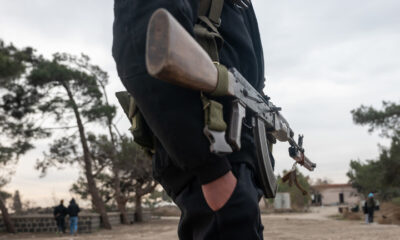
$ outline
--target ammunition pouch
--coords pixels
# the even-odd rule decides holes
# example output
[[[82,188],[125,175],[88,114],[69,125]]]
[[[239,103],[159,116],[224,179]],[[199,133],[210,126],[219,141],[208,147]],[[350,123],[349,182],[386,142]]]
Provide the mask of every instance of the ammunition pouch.
[[[154,150],[154,135],[153,133],[147,124],[142,114],[137,106],[133,97],[127,92],[123,91],[124,92],[116,92],[116,96],[118,100],[126,115],[131,123],[131,127],[130,130],[134,137],[134,141],[139,145],[146,149],[150,150]]]
[[[139,109],[137,109],[135,114],[130,118],[131,120],[132,125],[130,129],[130,130],[134,137],[134,141],[141,146],[148,149],[154,149],[154,135],[153,133],[147,124],[142,114]]]
[[[210,99],[202,95],[201,99],[202,99],[204,114],[204,121],[209,130],[211,130],[219,132],[225,132],[227,128],[227,125],[223,118],[223,105],[220,103],[216,101]]]

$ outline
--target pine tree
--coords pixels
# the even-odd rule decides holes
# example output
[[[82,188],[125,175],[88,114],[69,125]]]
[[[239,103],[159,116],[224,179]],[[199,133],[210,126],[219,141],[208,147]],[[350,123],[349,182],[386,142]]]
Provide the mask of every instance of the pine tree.
[[[32,140],[37,138],[46,137],[48,133],[35,124],[33,116],[38,110],[36,104],[41,97],[38,93],[35,88],[28,86],[24,77],[29,70],[35,66],[37,60],[34,54],[34,50],[30,48],[19,49],[11,44],[7,45],[0,39],[0,138],[7,141],[0,141],[0,191],[10,181],[11,176],[14,172],[12,167],[17,163],[19,157],[33,148]],[[0,208],[7,231],[12,233],[16,232],[5,204],[5,199],[0,196]]]
[[[111,225],[109,221],[105,206],[100,195],[99,189],[96,183],[94,168],[95,162],[91,154],[86,126],[89,123],[102,123],[106,114],[114,114],[115,108],[103,104],[103,95],[100,88],[98,76],[91,71],[93,67],[88,56],[84,55],[77,57],[64,53],[56,53],[51,60],[41,58],[35,69],[33,69],[27,78],[30,85],[36,87],[37,91],[46,96],[42,101],[40,108],[44,114],[50,115],[55,117],[56,122],[62,125],[71,118],[75,120],[76,126],[66,128],[73,128],[77,129],[77,134],[67,135],[59,139],[54,141],[50,148],[49,154],[45,156],[44,160],[38,162],[37,166],[44,174],[49,166],[69,164],[79,162],[83,168],[92,202],[95,209],[101,216],[103,228],[111,229]],[[75,141],[79,141],[80,148],[75,145]]]
[[[117,208],[127,223],[126,205],[129,201],[134,200],[136,206],[135,215],[138,222],[143,220],[143,215],[141,205],[143,196],[154,191],[157,183],[152,176],[152,168],[151,159],[147,153],[130,138],[123,136],[118,139],[115,151],[111,151],[113,145],[107,137],[103,135],[98,136],[90,135],[89,140],[90,144],[91,154],[96,160],[97,169],[107,168],[112,169],[116,167],[120,170],[118,175],[120,187],[120,198],[118,203],[116,197],[115,178],[115,174],[108,174],[104,172],[96,175],[96,179],[101,187],[100,192],[103,202],[110,204],[114,199],[117,203]],[[76,183],[72,186],[71,191],[79,195],[83,199],[88,199],[88,187],[86,182],[81,176]]]
[[[16,190],[13,196],[13,205],[12,207],[15,212],[15,214],[19,215],[20,214],[21,214],[23,209],[22,208],[22,204],[20,195],[18,190]]]
[[[367,160],[364,164],[360,161],[351,161],[350,165],[350,169],[347,175],[349,178],[352,185],[365,194],[372,192],[378,192],[382,198],[387,199],[400,196],[400,138],[400,104],[384,101],[382,105],[382,109],[377,109],[373,107],[362,106],[352,111],[354,123],[362,126],[369,125],[369,132],[380,131],[381,136],[387,138],[391,139],[390,147],[380,147],[380,153],[379,158],[372,160]]]

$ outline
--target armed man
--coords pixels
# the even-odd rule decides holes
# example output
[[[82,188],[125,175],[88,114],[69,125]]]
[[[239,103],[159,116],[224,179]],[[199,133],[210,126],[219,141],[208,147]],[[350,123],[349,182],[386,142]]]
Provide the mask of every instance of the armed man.
[[[298,162],[311,170],[315,167],[304,156],[302,147],[293,140],[293,133],[279,111],[262,92],[264,85],[264,63],[262,46],[256,17],[250,0],[115,0],[113,56],[116,62],[119,76],[132,98],[127,116],[132,119],[135,141],[154,152],[153,161],[154,177],[164,188],[181,210],[182,214],[178,229],[179,239],[263,239],[263,228],[258,203],[263,194],[274,198],[276,186],[273,170],[274,160],[269,150],[276,139],[291,142],[291,156]],[[219,82],[209,84],[215,75]],[[268,128],[274,133],[265,135]],[[199,81],[193,85],[190,79]]]

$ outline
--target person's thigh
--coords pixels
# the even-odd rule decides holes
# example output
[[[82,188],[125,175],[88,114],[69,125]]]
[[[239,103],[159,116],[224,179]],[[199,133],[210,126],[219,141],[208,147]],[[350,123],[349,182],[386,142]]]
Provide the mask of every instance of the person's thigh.
[[[56,218],[56,223],[58,230],[62,230],[60,229],[61,227],[60,219]]]
[[[64,218],[60,218],[58,221],[58,225],[61,227],[63,227],[65,223],[65,219]]]
[[[78,223],[78,217],[74,217],[74,225],[75,231],[77,229]]]
[[[181,220],[179,226],[178,233],[181,240],[199,239],[243,239],[256,240],[263,239],[262,233],[263,229],[258,202],[262,194],[262,190],[255,185],[253,174],[246,164],[233,165],[233,171],[238,180],[237,185],[232,195],[226,204],[219,210],[215,212],[210,209],[205,201],[201,190],[201,186],[195,181],[187,187],[184,190],[178,197],[176,201],[182,212]]]
[[[70,227],[70,232],[73,233],[73,225],[74,227],[73,222],[73,217],[70,217],[69,221]]]

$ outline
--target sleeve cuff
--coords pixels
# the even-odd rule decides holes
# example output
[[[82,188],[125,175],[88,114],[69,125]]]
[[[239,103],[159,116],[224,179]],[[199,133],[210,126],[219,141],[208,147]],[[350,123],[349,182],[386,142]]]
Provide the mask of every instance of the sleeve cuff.
[[[227,158],[225,157],[221,157],[214,155],[212,155],[210,161],[206,164],[194,169],[195,174],[199,181],[201,185],[203,185],[213,181],[214,180],[224,175],[230,171],[231,170],[231,166]]]

